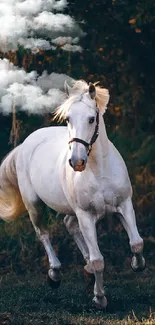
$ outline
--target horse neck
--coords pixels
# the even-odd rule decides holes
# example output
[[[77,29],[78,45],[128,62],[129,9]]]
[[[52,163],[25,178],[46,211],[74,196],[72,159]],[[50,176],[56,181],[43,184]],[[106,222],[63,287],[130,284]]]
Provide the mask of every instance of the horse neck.
[[[102,114],[100,112],[99,121],[99,135],[95,143],[93,144],[92,149],[90,156],[90,165],[93,172],[99,176],[103,175],[107,165],[107,159],[109,147],[109,144],[104,121]]]

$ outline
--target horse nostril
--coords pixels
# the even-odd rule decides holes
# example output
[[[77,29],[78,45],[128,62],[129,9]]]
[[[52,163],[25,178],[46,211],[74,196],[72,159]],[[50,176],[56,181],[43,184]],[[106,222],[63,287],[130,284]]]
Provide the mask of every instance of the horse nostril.
[[[72,168],[73,166],[71,160],[72,159],[69,159],[69,163]]]
[[[75,167],[78,168],[83,167],[81,168],[85,167],[86,163],[86,160],[84,159],[77,160],[73,157],[75,156],[71,157],[68,161],[70,166],[74,169]]]

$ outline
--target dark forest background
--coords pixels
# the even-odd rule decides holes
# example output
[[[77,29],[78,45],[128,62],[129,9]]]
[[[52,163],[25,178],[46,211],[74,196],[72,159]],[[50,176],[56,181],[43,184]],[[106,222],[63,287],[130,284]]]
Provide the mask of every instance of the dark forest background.
[[[100,81],[100,85],[108,88],[111,96],[105,117],[107,132],[109,137],[119,150],[126,162],[132,182],[134,193],[134,202],[139,230],[145,241],[145,250],[150,268],[155,269],[155,187],[155,64],[155,0],[115,0],[109,1],[69,0],[66,12],[73,16],[79,24],[83,20],[82,29],[86,34],[81,41],[83,53],[72,53],[64,52],[60,47],[55,51],[39,51],[36,55],[22,48],[17,51],[5,53],[0,53],[1,58],[7,58],[16,65],[23,68],[28,72],[35,70],[40,74],[45,70],[49,73],[54,72],[67,74],[76,79],[82,79],[93,82]],[[26,270],[33,271],[37,266],[43,269],[47,267],[47,259],[41,246],[35,238],[34,231],[28,217],[24,217],[12,224],[6,224],[2,221],[0,230],[1,246],[0,260],[3,274],[9,271],[23,272]],[[51,116],[35,116],[17,113],[15,121],[12,116],[0,116],[0,159],[17,144],[24,140],[26,136],[35,130],[43,126],[52,125]],[[126,235],[118,221],[112,219],[103,221],[98,228],[100,245],[104,255],[108,258],[109,268],[117,270],[128,267],[128,259],[130,252]],[[80,254],[64,228],[61,216],[55,219],[55,213],[48,210],[48,222],[55,249],[64,265],[69,264],[79,264]],[[116,249],[118,249],[117,260],[116,257]]]

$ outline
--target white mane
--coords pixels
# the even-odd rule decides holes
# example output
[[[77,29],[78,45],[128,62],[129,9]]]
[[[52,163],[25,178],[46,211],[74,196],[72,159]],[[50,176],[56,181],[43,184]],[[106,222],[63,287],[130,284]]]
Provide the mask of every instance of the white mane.
[[[73,103],[80,101],[83,95],[83,94],[87,93],[89,89],[89,85],[84,81],[82,80],[75,81],[75,82],[73,86],[70,91],[70,95],[65,101],[56,111],[55,115],[55,119],[58,119],[59,122],[61,122],[65,119],[66,115],[70,109]],[[95,83],[94,85],[96,89],[96,94],[95,98],[98,109],[104,113],[107,107],[107,106],[109,99],[109,91],[106,89],[99,86],[95,86]]]

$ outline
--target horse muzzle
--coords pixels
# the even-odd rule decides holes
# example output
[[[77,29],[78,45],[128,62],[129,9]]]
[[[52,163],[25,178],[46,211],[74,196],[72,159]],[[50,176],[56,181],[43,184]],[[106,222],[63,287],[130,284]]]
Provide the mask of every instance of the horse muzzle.
[[[84,171],[86,166],[87,160],[88,159],[75,159],[75,157],[71,157],[69,160],[69,162],[70,166],[75,170],[73,171],[77,171],[81,172]]]

